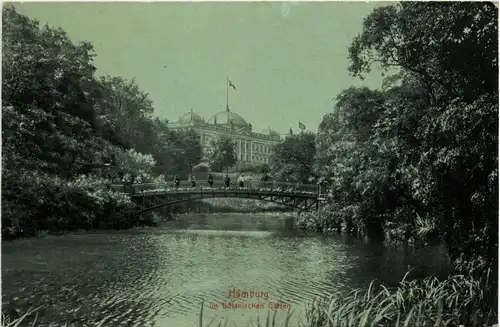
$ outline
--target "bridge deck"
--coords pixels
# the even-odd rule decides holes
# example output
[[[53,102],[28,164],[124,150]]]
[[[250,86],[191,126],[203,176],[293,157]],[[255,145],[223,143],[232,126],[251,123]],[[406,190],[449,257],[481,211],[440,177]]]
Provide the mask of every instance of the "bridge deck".
[[[294,208],[309,210],[314,206],[318,207],[319,202],[324,201],[319,193],[320,189],[317,185],[311,184],[284,183],[274,182],[248,181],[241,187],[234,185],[231,187],[226,187],[223,182],[215,182],[211,187],[206,183],[194,185],[186,182],[181,183],[180,188],[175,188],[173,184],[167,183],[157,183],[122,185],[113,185],[112,187],[117,190],[129,194],[138,207],[138,212],[142,213],[162,207],[182,202],[203,199],[225,197],[245,198],[277,203]]]
[[[140,196],[168,194],[199,194],[201,193],[213,195],[228,195],[231,193],[240,194],[257,193],[263,195],[277,195],[302,197],[306,197],[310,198],[319,196],[319,189],[317,185],[313,184],[285,183],[275,182],[249,181],[245,182],[243,188],[233,184],[229,187],[225,187],[223,182],[219,181],[215,181],[211,188],[205,180],[201,185],[198,182],[194,188],[188,181],[182,181],[178,189],[174,187],[173,183],[153,183],[125,185],[111,185],[116,190],[131,194],[134,196]]]

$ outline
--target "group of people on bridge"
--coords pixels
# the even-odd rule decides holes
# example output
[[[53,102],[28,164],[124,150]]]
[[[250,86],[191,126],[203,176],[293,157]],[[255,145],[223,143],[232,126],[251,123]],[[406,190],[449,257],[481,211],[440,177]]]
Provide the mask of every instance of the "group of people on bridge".
[[[189,182],[191,187],[194,188],[196,187],[196,177],[192,174],[190,174],[188,178],[188,182]],[[242,188],[244,187],[245,179],[244,174],[242,174],[237,178],[238,187]],[[231,180],[228,174],[227,173],[224,177],[224,186],[227,188],[231,187],[230,186]],[[208,174],[207,182],[208,182],[209,187],[213,188],[214,178],[212,174]],[[181,182],[180,178],[176,175],[174,178],[174,186],[177,190],[180,186],[180,182]]]

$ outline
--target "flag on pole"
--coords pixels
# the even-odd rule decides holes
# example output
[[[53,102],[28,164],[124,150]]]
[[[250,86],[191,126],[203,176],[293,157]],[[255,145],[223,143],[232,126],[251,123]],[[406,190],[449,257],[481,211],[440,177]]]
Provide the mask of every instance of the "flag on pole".
[[[299,129],[304,130],[306,129],[305,125],[299,121]]]
[[[230,79],[229,81],[228,79],[229,86],[232,87],[236,92],[236,87],[235,86]]]

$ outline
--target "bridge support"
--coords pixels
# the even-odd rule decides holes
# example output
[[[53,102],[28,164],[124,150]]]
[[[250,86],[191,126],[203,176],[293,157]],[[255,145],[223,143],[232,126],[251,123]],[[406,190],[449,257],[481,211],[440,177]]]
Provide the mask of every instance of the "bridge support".
[[[285,231],[290,232],[288,231],[293,231],[295,222],[295,217],[291,216],[290,217],[286,217],[284,221],[285,225]]]

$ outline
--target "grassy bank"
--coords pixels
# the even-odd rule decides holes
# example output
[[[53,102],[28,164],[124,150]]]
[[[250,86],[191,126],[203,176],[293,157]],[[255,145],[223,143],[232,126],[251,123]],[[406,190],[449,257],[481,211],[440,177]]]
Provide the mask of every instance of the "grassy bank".
[[[352,327],[370,326],[379,327],[406,327],[410,326],[429,327],[454,327],[464,326],[468,327],[493,326],[497,323],[497,308],[488,305],[489,301],[483,287],[485,281],[478,281],[459,275],[454,275],[443,281],[430,277],[423,280],[407,281],[403,279],[396,288],[387,288],[372,282],[367,290],[354,290],[348,294],[341,293],[333,295],[329,298],[315,301],[309,305],[302,319],[301,327],[339,326]],[[12,327],[29,322],[31,326],[36,326],[36,309],[28,312],[16,320],[10,320],[4,316],[2,326]],[[269,312],[265,321],[261,322],[259,326],[265,327],[278,326],[298,326],[289,322],[293,312],[289,312],[286,318],[278,322],[275,313]],[[193,326],[205,327],[209,326],[222,326],[224,324],[204,319],[204,303],[202,303],[198,322],[193,322]],[[99,322],[94,326],[107,326],[108,317]]]

